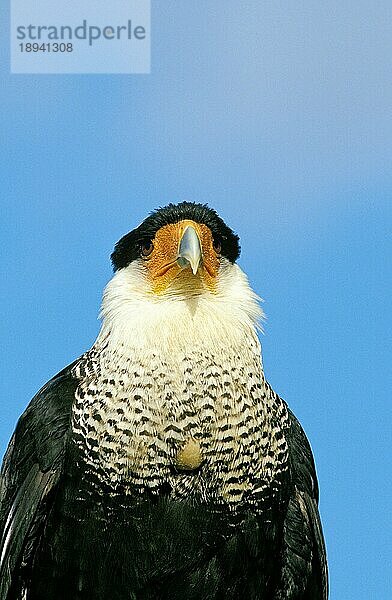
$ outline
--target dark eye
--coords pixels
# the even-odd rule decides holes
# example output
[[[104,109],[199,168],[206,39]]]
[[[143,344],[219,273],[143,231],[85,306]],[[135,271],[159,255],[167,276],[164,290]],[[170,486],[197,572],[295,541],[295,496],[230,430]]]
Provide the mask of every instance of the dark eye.
[[[150,240],[145,240],[141,245],[141,253],[143,257],[147,257],[152,253],[154,246],[152,241]]]
[[[213,247],[216,253],[219,254],[221,253],[222,246],[221,241],[220,239],[214,239],[213,242]]]

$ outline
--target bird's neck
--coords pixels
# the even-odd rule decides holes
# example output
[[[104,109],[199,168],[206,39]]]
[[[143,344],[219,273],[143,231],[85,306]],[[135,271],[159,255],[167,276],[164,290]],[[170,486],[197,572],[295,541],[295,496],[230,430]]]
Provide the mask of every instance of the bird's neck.
[[[141,352],[146,348],[159,348],[161,352],[170,355],[199,347],[209,348],[213,352],[215,348],[253,346],[252,352],[261,352],[257,336],[258,324],[263,315],[257,297],[250,287],[246,277],[238,266],[232,264],[230,269],[222,273],[215,293],[207,291],[193,295],[176,293],[158,296],[147,292],[146,286],[140,284],[140,275],[131,268],[123,269],[115,275],[106,287],[103,299],[101,314],[103,320],[102,327],[95,346],[108,345],[127,353],[130,349]]]

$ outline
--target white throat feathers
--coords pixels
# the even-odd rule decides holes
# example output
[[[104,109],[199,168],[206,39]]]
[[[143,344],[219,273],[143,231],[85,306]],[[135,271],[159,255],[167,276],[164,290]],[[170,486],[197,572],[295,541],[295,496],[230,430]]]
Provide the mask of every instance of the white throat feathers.
[[[187,349],[194,344],[201,344],[211,350],[217,345],[243,345],[243,337],[257,338],[257,330],[263,317],[258,298],[249,285],[247,277],[237,265],[223,259],[217,283],[217,288],[215,293],[201,287],[186,289],[173,287],[158,296],[150,288],[142,266],[137,260],[116,273],[105,288],[100,316],[104,320],[95,347],[108,343],[124,350],[150,348],[156,346],[170,354]]]

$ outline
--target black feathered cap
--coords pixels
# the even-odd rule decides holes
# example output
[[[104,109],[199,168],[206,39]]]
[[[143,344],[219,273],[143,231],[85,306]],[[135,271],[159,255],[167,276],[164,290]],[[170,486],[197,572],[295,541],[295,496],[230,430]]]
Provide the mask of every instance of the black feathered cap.
[[[161,227],[187,219],[209,226],[215,241],[221,243],[221,254],[231,262],[235,262],[239,256],[240,252],[239,237],[230,229],[213,209],[204,204],[199,204],[187,201],[177,204],[170,204],[153,212],[136,228],[121,238],[117,243],[111,256],[114,272],[127,266],[134,260],[139,258],[142,245],[154,238],[156,233]]]

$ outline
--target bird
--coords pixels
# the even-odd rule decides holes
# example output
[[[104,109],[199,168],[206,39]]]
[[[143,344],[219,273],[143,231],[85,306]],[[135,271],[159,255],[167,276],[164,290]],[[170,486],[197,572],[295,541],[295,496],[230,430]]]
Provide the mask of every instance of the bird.
[[[326,600],[329,594],[326,552],[318,505],[318,483],[311,447],[298,419],[265,379],[259,337],[263,315],[259,299],[237,262],[240,252],[239,237],[209,205],[185,201],[158,208],[118,241],[111,256],[114,273],[104,291],[100,316],[103,324],[92,347],[43,386],[19,419],[4,458],[0,483],[0,600]]]

